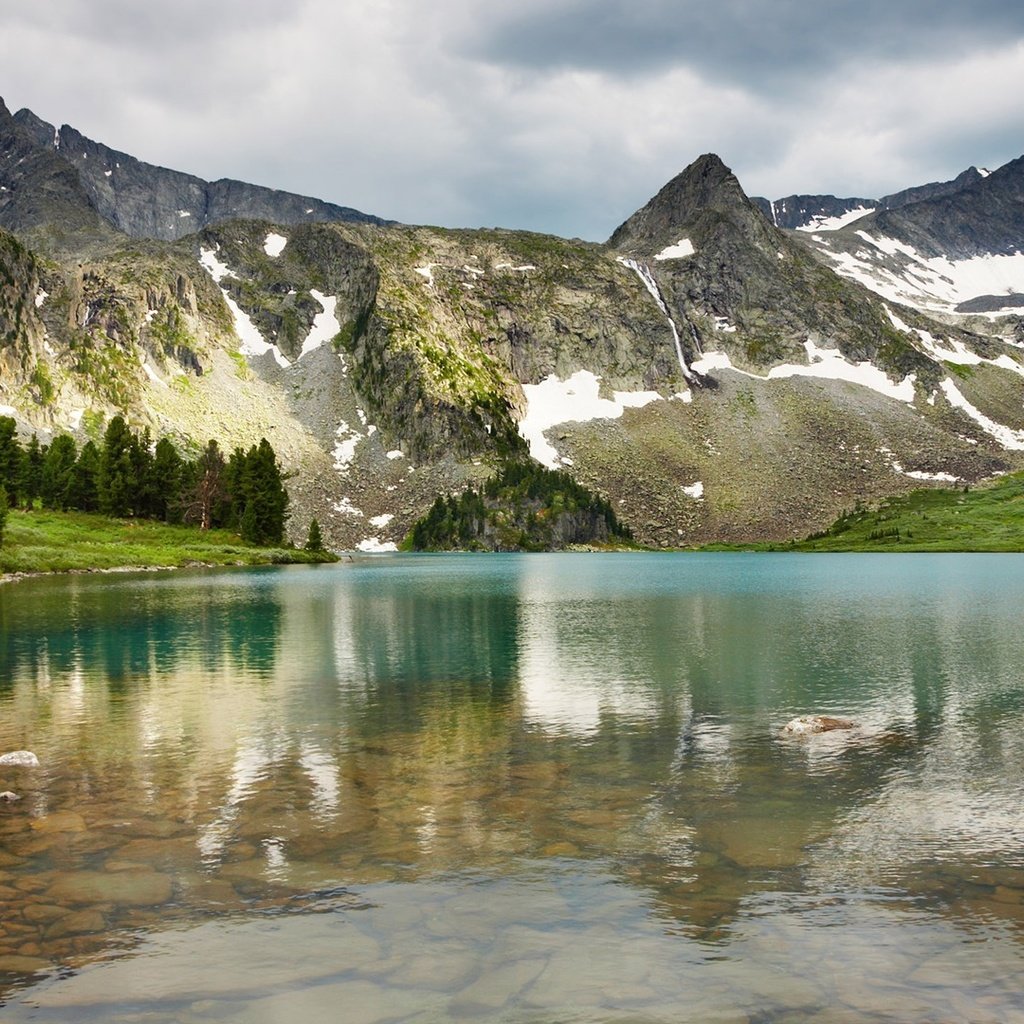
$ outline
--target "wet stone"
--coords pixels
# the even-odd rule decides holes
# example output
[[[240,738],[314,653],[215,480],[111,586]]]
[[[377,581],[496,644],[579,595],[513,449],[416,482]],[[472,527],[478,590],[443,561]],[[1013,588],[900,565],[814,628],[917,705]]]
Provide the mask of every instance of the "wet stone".
[[[68,914],[68,908],[54,905],[30,903],[25,908],[22,915],[25,920],[33,924],[48,924]]]
[[[54,939],[72,935],[95,933],[102,931],[107,926],[102,914],[96,910],[84,910],[70,913],[58,920],[46,931],[45,938]]]
[[[40,957],[23,956],[14,954],[0,956],[0,973],[4,972],[16,974],[27,973],[33,973],[50,969],[52,965],[49,961]]]
[[[31,821],[31,827],[34,831],[46,833],[59,832],[84,832],[87,828],[84,818],[76,812],[70,811],[60,811]]]
[[[171,876],[151,871],[107,873],[87,871],[67,873],[59,877],[48,890],[49,899],[59,902],[82,903],[95,903],[108,902],[125,906],[151,906],[167,902],[173,893]]]

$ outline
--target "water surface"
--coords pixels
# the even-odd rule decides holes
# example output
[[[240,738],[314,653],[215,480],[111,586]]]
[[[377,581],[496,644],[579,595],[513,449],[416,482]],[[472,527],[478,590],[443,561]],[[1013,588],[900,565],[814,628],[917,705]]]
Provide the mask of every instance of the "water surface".
[[[335,1021],[439,1021],[1024,1021],[1024,558],[1017,556],[718,555],[387,556],[334,566],[41,579],[0,588],[0,750],[34,749],[40,769],[0,769],[0,786],[24,797],[0,808],[0,988],[4,1021]],[[852,717],[857,729],[794,741],[778,734],[789,717],[810,711]]]

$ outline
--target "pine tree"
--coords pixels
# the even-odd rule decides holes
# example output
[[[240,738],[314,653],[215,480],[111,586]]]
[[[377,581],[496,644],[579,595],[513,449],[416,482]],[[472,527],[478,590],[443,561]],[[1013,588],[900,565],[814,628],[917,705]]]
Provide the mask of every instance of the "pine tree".
[[[16,423],[12,417],[0,415],[0,485],[5,487],[10,505],[17,505],[18,501],[24,454],[17,436]]]
[[[129,455],[134,483],[131,505],[132,512],[136,517],[156,518],[155,508],[156,498],[153,476],[153,463],[152,440],[150,431],[147,426],[140,436],[133,436],[129,451]]]
[[[243,482],[245,504],[240,523],[240,531],[243,538],[258,544],[282,543],[284,535],[284,527],[288,514],[288,495],[283,483],[283,475],[277,462],[275,452],[265,437],[258,446],[253,446],[246,455]]]
[[[117,517],[126,517],[132,512],[137,483],[134,478],[134,470],[132,454],[137,442],[124,419],[119,414],[111,420],[106,431],[100,457],[98,483],[100,509],[104,514]]]
[[[8,515],[8,501],[6,488],[0,483],[0,546],[3,545],[4,534]]]
[[[152,517],[168,522],[175,521],[180,514],[180,498],[183,480],[183,461],[170,439],[162,438],[156,445],[153,458],[151,474],[152,490],[151,511]]]
[[[73,438],[66,434],[59,434],[48,447],[43,461],[40,485],[40,496],[43,507],[48,509],[65,510],[72,501],[72,482],[77,453],[76,446]]]
[[[305,550],[313,552],[321,552],[324,550],[320,527],[317,519],[313,518],[310,523],[305,544]]]
[[[43,461],[46,449],[40,446],[37,435],[33,434],[25,450],[22,469],[21,492],[22,501],[26,510],[31,510],[40,496]]]
[[[100,458],[100,452],[94,442],[88,441],[81,449],[72,471],[70,489],[68,497],[68,506],[84,512],[96,512],[99,507],[99,496],[98,485]]]

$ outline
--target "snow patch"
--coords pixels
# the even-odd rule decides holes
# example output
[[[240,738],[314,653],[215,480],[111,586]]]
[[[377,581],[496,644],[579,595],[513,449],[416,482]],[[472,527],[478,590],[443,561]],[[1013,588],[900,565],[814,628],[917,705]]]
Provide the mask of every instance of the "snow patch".
[[[235,332],[240,342],[240,351],[246,355],[258,356],[271,351],[279,365],[287,369],[291,364],[275,345],[267,343],[251,319],[238,305],[228,292],[221,285],[221,291],[232,315]],[[216,250],[201,248],[199,261],[218,285],[223,279],[237,277],[229,267],[217,258]]]
[[[68,414],[68,422],[72,430],[79,430],[84,416],[85,410],[84,408],[70,410]]]
[[[391,450],[386,453],[386,457],[390,460],[393,460],[402,458],[405,456],[401,450]]]
[[[341,326],[336,316],[337,297],[327,296],[312,288],[309,292],[322,308],[322,312],[316,315],[310,331],[303,343],[299,358],[318,348],[326,342],[330,341],[341,331]]]
[[[701,481],[697,481],[691,485],[681,487],[681,491],[690,497],[697,500],[702,500],[704,493],[704,486]]]
[[[830,217],[823,215],[817,215],[811,218],[806,224],[798,226],[796,230],[811,233],[820,231],[827,232],[838,230],[869,214],[875,212],[875,208],[861,206],[851,210],[843,214]]]
[[[987,433],[999,442],[1004,448],[1012,450],[1024,450],[1024,431],[1013,430],[988,418],[969,402],[956,387],[950,379],[946,378],[942,382],[940,386],[945,396],[951,405],[961,410],[972,419]]]
[[[0,415],[12,417],[17,416],[17,411],[14,406],[4,405],[0,405]]]
[[[346,421],[341,421],[336,431],[336,444],[333,452],[335,469],[346,474],[354,458],[357,445],[363,438],[359,433],[351,429]]]
[[[104,176],[108,177],[108,178],[112,176],[112,170],[109,169],[104,171]]]
[[[725,333],[734,333],[737,331],[737,327],[729,322],[728,318],[720,316],[715,316],[715,329]]]
[[[40,308],[49,296],[49,293],[40,288],[35,297],[35,304],[36,308]]]
[[[673,245],[668,246],[655,255],[654,259],[659,261],[684,258],[695,254],[695,249],[690,239],[683,238]]]
[[[523,384],[523,390],[527,400],[527,412],[519,424],[519,434],[529,443],[531,456],[550,469],[556,469],[562,461],[558,453],[543,435],[546,430],[558,424],[569,422],[585,422],[597,419],[619,419],[626,408],[638,408],[662,398],[657,392],[614,392],[614,399],[599,398],[600,379],[590,371],[580,370],[563,381],[553,374],[537,385]]]
[[[537,269],[535,265],[528,265],[514,266],[510,263],[504,262],[502,263],[495,264],[495,269],[500,270],[504,269],[519,272],[525,272],[535,270]]]
[[[266,235],[263,247],[265,252],[269,257],[274,258],[280,256],[288,242],[287,238],[275,232],[271,232]]]
[[[837,349],[822,349],[809,339],[805,344],[809,365],[784,364],[772,367],[766,377],[740,370],[733,366],[729,357],[725,352],[705,352],[692,368],[701,373],[726,369],[760,380],[782,379],[797,376],[842,380],[863,386],[891,398],[908,403],[913,403],[915,375],[909,375],[897,384],[891,381],[884,371],[869,362],[849,363]]]
[[[386,527],[394,518],[394,514],[382,514],[370,518],[369,521],[372,526],[380,529]]]
[[[382,553],[397,552],[397,545],[392,542],[381,542],[378,537],[371,537],[361,540],[357,545],[357,550],[366,553]]]
[[[346,496],[333,505],[334,510],[340,514],[356,518],[362,518],[364,513],[353,504],[350,499]]]
[[[423,266],[414,268],[414,272],[424,277],[429,287],[434,287],[434,281],[432,271],[434,267],[439,265],[434,263],[428,263]]]

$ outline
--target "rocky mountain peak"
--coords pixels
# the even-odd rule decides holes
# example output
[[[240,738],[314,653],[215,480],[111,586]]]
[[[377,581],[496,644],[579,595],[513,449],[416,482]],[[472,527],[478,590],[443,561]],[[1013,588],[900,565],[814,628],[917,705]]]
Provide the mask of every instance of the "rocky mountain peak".
[[[737,178],[716,154],[709,153],[701,156],[670,181],[646,204],[617,229],[608,241],[609,247],[642,255],[652,254],[678,242],[682,238],[690,238],[694,244],[711,242],[727,225],[752,240],[771,230],[763,215],[745,194]]]

